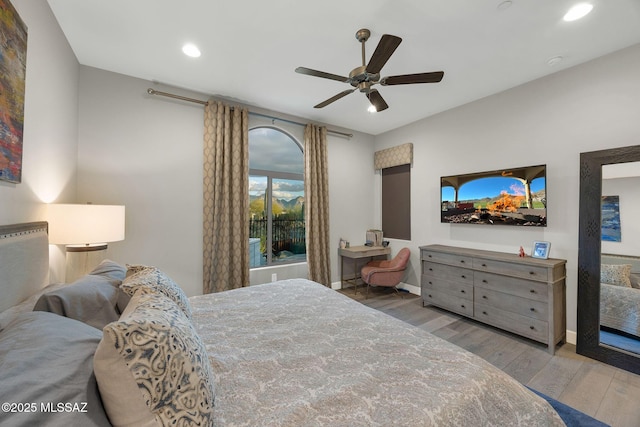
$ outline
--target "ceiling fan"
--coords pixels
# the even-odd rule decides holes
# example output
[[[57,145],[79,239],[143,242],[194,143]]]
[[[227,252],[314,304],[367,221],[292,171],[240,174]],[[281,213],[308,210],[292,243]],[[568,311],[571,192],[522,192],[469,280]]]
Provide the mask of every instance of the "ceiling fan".
[[[388,105],[378,91],[371,86],[378,84],[385,86],[424,83],[436,83],[441,81],[444,75],[443,71],[391,76],[380,78],[380,71],[402,41],[400,37],[384,34],[370,59],[368,64],[365,63],[365,44],[371,34],[369,29],[359,29],[354,37],[361,43],[362,57],[362,65],[353,69],[347,77],[302,67],[295,68],[295,72],[302,74],[334,80],[350,84],[355,88],[346,90],[314,106],[314,108],[322,108],[353,92],[357,89],[366,95],[370,102],[378,112],[387,109]]]

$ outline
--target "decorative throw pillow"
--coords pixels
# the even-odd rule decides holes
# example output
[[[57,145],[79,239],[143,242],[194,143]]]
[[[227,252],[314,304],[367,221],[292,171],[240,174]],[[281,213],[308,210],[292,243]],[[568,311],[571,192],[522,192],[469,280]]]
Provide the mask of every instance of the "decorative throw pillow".
[[[190,321],[174,301],[160,293],[135,294],[119,321],[106,325],[94,358],[94,370],[106,412],[114,426],[145,426],[186,425],[211,426],[214,401],[214,388],[213,377],[205,347]]]
[[[89,273],[67,286],[44,294],[38,299],[33,308],[34,311],[46,311],[80,321],[96,328],[101,329],[107,324],[118,319],[123,309],[122,291],[118,288],[125,276],[125,268],[111,261],[105,260]]]
[[[611,265],[613,264],[601,264],[601,276],[600,280],[602,284],[603,283],[627,287],[631,287],[630,275],[631,269],[631,265],[629,264]]]
[[[122,282],[121,289],[130,296],[134,296],[136,293],[161,293],[173,300],[184,312],[189,319],[193,318],[190,304],[186,295],[182,289],[170,278],[156,267],[138,266],[127,265],[128,269],[126,279]]]

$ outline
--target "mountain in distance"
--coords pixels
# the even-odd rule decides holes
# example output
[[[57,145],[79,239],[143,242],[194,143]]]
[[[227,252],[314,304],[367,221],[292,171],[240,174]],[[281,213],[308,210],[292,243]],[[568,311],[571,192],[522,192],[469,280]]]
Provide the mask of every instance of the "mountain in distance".
[[[289,200],[285,199],[280,199],[272,198],[272,203],[274,212],[281,212],[285,211],[289,212],[298,210],[302,210],[304,202],[304,197],[300,196]],[[264,211],[264,194],[260,195],[250,195],[250,210],[257,213]]]

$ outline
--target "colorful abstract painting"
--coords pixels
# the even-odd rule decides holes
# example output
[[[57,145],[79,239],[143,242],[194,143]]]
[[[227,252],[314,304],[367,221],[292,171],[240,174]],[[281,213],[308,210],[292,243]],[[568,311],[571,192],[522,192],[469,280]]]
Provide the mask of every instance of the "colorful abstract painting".
[[[601,241],[621,242],[621,229],[619,203],[619,196],[602,196],[601,213]]]
[[[17,183],[21,182],[22,166],[24,115],[25,81],[26,69],[27,41],[27,28],[9,0],[0,0],[0,180],[8,181]]]

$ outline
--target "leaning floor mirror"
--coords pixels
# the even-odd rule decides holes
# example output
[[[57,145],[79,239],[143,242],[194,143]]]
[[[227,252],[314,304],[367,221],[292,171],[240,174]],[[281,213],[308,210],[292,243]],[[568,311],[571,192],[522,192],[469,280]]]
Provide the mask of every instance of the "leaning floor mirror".
[[[583,153],[580,157],[580,202],[578,271],[577,353],[635,373],[640,374],[640,223],[637,219],[637,214],[640,210],[640,145]]]

